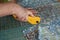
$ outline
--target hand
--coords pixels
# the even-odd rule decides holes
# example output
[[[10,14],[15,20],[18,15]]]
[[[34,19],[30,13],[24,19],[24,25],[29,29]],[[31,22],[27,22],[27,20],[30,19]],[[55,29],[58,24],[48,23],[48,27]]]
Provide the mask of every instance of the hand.
[[[24,8],[18,5],[16,5],[15,7],[14,5],[13,12],[11,12],[17,16],[17,20],[26,22],[28,17],[29,16],[35,17],[34,16],[34,14],[37,13],[36,11],[30,8]]]

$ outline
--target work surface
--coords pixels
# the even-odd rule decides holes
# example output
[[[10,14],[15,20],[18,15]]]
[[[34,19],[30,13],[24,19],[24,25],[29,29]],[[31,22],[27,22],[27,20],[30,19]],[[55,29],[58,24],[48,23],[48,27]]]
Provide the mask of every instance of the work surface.
[[[59,5],[60,3],[57,3],[57,0],[39,0],[41,1],[37,0],[32,0],[34,1],[30,0],[29,1],[27,0],[19,0],[21,1],[17,0],[19,1],[16,3],[20,4],[25,7],[29,7],[34,8],[38,7],[38,4],[40,6],[50,4],[54,5],[52,6],[54,7],[50,6],[52,7],[48,6],[47,8],[43,8],[43,11],[39,12],[41,14],[39,14],[42,19],[42,20],[39,26],[39,38],[38,36],[39,40],[60,40],[60,16],[59,12],[60,14],[60,9]],[[27,40],[23,37],[23,33],[22,33],[24,29],[28,29],[28,27],[32,27],[32,25],[30,25],[30,24],[17,21],[11,16],[8,16],[0,18],[0,40]],[[51,10],[50,12],[50,8],[52,8]]]

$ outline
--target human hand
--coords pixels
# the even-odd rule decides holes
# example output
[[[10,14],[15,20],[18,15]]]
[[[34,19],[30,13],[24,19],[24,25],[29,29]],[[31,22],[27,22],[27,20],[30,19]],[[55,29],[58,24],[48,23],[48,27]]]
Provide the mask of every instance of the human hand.
[[[13,8],[13,12],[12,13],[17,16],[16,17],[17,20],[26,22],[29,15],[30,16],[34,17],[34,14],[37,13],[36,10],[34,10],[30,8],[24,8],[18,5],[17,6]]]

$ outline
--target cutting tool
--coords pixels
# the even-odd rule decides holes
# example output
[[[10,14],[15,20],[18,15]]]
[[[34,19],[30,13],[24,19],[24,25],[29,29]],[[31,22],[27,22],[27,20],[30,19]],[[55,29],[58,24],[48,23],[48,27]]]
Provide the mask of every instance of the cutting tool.
[[[41,18],[37,16],[33,17],[32,16],[28,16],[27,22],[34,25],[40,23]],[[17,19],[17,16],[15,15],[12,16],[16,19]]]
[[[28,40],[36,40],[39,39],[34,37],[37,37],[38,33],[38,28],[41,18],[37,16],[34,17],[28,16],[27,22],[29,22],[29,23],[34,25],[34,26],[27,29],[23,30],[24,37]],[[14,18],[17,19],[16,15],[13,15]]]
[[[34,25],[34,26],[27,29],[28,30],[23,30],[24,37],[28,40],[36,40],[36,38],[35,38],[38,34],[38,26],[41,20],[42,19],[38,16],[33,17],[29,16],[28,17],[27,22],[33,25]],[[15,15],[12,16],[16,19],[17,19],[17,16]],[[38,38],[37,37],[37,39],[38,39]]]
[[[35,14],[35,17],[28,16],[27,22],[33,25],[33,26],[28,28],[28,29],[23,30],[23,34],[25,35],[23,35],[25,39],[26,38],[28,40],[38,40],[38,34],[39,36],[38,31],[39,26],[41,19],[39,14],[38,16],[38,12],[36,16]],[[47,5],[45,6],[41,6],[34,9],[39,12],[40,12],[44,10],[46,8],[50,8],[52,6]],[[14,18],[17,19],[16,15],[13,15]]]

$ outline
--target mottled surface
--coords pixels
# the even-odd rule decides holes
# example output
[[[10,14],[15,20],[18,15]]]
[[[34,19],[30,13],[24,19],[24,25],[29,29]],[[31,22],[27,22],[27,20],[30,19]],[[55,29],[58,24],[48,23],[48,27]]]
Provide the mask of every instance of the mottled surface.
[[[50,12],[48,12],[49,9],[44,11],[43,13],[45,13],[47,10],[47,14],[51,16],[47,16],[44,20],[44,23],[42,20],[42,24],[41,22],[39,29],[39,35],[40,33],[39,39],[43,40],[47,39],[45,40],[60,40],[60,30],[59,32],[60,26],[60,17],[59,19],[60,15],[60,10],[59,6],[60,8],[60,3],[56,3],[54,4],[53,2],[52,7],[52,8]],[[43,18],[44,18],[44,17],[43,16]],[[45,21],[45,19],[46,19],[46,20]],[[41,27],[41,25],[42,25],[42,26]]]
[[[59,15],[60,11],[60,3],[57,3],[57,0],[17,0],[18,2],[17,3],[25,7],[30,7],[35,9],[36,8],[40,6],[43,6],[48,4],[52,4],[52,7],[51,5],[47,7],[47,6],[42,9],[44,10],[40,11],[39,10],[38,8],[37,10],[37,12],[38,10],[41,18],[42,18],[41,22],[39,26],[39,35],[38,39],[41,40],[60,40],[60,30],[59,32],[60,28],[60,13]],[[32,27],[33,26],[27,23],[24,23],[16,21],[12,16],[8,16],[0,18],[0,40],[25,40],[24,36],[23,38],[23,32],[22,34],[23,30],[28,29],[28,27]],[[56,5],[53,4],[54,2],[55,4]]]

